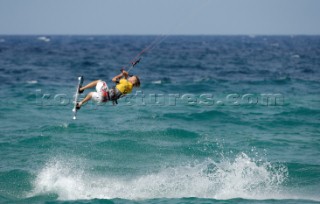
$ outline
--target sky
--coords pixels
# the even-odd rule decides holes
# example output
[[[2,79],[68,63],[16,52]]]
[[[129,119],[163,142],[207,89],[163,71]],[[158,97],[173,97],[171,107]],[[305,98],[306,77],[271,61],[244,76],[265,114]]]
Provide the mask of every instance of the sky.
[[[54,35],[54,34],[77,35],[157,35],[161,34],[208,35],[297,35],[301,34],[308,35],[320,35],[320,0],[0,0],[0,33],[5,35],[16,34]]]

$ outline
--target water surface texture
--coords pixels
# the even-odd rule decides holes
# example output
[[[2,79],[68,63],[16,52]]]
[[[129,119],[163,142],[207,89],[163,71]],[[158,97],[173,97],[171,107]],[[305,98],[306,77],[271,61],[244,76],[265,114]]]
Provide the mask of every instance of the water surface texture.
[[[142,87],[119,101],[117,106],[88,103],[79,111],[77,120],[72,120],[72,100],[78,76],[83,75],[86,83],[101,78],[112,86],[111,78],[118,74],[123,66],[154,40],[156,36],[45,36],[0,36],[0,130],[0,203],[225,203],[320,203],[320,36],[170,36],[144,55],[140,63],[130,72],[140,76]]]

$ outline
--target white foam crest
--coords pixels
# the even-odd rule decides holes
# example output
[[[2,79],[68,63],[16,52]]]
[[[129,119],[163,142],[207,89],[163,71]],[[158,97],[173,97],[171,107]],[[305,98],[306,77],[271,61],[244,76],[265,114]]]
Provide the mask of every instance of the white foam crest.
[[[153,84],[162,84],[162,81],[160,80],[156,80],[151,82]]]
[[[194,164],[183,165],[175,167],[166,167],[156,172],[131,178],[120,178],[109,176],[98,175],[85,171],[83,165],[80,169],[78,164],[74,165],[74,161],[52,160],[38,173],[34,182],[34,189],[30,196],[52,193],[57,194],[60,200],[95,199],[93,198],[104,199],[120,198],[134,200],[138,199],[171,198],[196,197],[201,198],[228,199],[238,198],[253,199],[302,199],[284,193],[282,187],[283,182],[286,180],[288,174],[286,167],[272,165],[267,162],[255,161],[242,152],[234,160],[225,159],[221,162],[217,163],[209,159],[203,162],[194,162]]]
[[[79,192],[83,192],[85,189],[85,184],[83,181],[83,177],[84,173],[81,169],[77,169],[72,167],[70,168],[71,163],[68,165],[67,163],[54,160],[46,165],[40,172],[37,177],[34,183],[35,187],[34,191],[33,191],[31,196],[35,194],[50,193],[57,193],[59,197],[64,200],[71,200],[79,198]]]
[[[292,58],[296,58],[296,59],[300,58],[300,55],[295,54],[290,57]]]
[[[29,84],[37,84],[39,82],[36,80],[30,80],[26,82]]]
[[[44,42],[50,42],[51,41],[50,38],[43,36],[39,37],[37,39]]]
[[[274,166],[267,162],[258,162],[251,159],[246,154],[242,153],[233,161],[224,160],[224,162],[216,164],[212,171],[214,172],[210,176],[215,183],[216,183],[220,190],[217,191],[215,198],[220,199],[242,198],[253,199],[263,199],[278,198],[282,186],[281,185],[287,177],[287,169],[283,166]]]

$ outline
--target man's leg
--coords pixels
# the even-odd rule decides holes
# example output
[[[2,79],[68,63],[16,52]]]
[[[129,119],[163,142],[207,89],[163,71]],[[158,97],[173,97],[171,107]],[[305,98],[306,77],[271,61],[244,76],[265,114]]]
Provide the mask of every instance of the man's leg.
[[[95,87],[99,81],[100,81],[102,80],[98,80],[91,82],[85,86],[80,88],[79,91],[80,92],[84,91],[86,89]]]
[[[89,92],[91,93],[88,93],[86,97],[80,102],[77,104],[78,109],[79,108],[84,104],[90,100],[91,100],[94,92]]]

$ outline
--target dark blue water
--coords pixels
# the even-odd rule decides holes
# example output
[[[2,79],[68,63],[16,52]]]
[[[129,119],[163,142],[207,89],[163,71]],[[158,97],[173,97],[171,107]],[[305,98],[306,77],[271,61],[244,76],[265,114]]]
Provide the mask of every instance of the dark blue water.
[[[79,111],[77,120],[72,120],[72,100],[78,76],[83,75],[86,83],[98,79],[103,79],[111,86],[111,78],[118,74],[122,66],[127,66],[131,59],[156,39],[156,36],[48,36],[44,39],[37,36],[0,36],[0,130],[0,202],[19,203],[234,203],[315,203],[320,202],[320,43],[320,36],[169,36],[143,55],[140,63],[130,73],[140,76],[142,87],[121,100],[117,106],[89,103]]]

